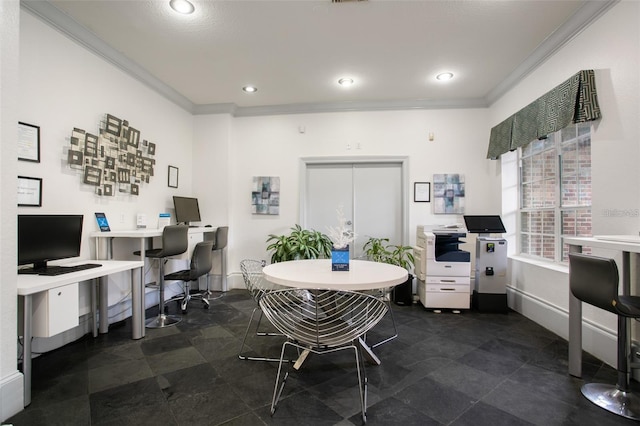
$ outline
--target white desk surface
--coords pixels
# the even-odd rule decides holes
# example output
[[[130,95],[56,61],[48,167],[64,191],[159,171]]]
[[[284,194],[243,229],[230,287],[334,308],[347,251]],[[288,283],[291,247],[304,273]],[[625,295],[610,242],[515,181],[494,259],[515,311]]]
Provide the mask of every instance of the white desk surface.
[[[17,284],[18,295],[23,296],[37,293],[59,287],[69,284],[88,280],[104,276],[111,274],[143,267],[144,261],[124,261],[102,260],[83,260],[61,264],[66,266],[83,263],[98,263],[103,266],[54,276],[47,276],[32,274],[26,274],[18,275]]]
[[[264,267],[263,272],[266,279],[274,283],[290,287],[314,289],[350,290],[359,291],[391,287],[404,282],[408,279],[408,272],[403,268],[390,264],[361,260],[350,260],[349,271],[331,271],[331,259],[310,259],[275,263]]]
[[[141,228],[143,229],[121,230],[114,230],[105,232],[97,231],[90,233],[90,237],[97,238],[119,237],[130,238],[145,238],[162,236],[163,229],[158,228]],[[189,227],[189,233],[204,233],[213,232],[217,229],[213,227],[206,227]]]
[[[603,236],[587,237],[565,237],[564,242],[570,245],[609,249],[623,252],[640,253],[640,240],[638,237],[631,235],[601,235]]]

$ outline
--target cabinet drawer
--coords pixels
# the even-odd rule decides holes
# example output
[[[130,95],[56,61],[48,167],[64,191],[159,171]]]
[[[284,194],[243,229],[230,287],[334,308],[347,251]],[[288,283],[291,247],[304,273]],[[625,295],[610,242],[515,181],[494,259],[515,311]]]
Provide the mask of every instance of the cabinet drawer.
[[[438,262],[433,260],[427,259],[426,264],[426,274],[433,276],[463,276],[470,276],[470,262]]]
[[[33,323],[32,328],[34,337],[50,337],[75,327],[79,325],[79,288],[78,283],[74,283],[68,285],[48,290],[37,294],[33,296]]]
[[[427,276],[424,283],[428,286],[435,286],[458,287],[464,287],[468,293],[470,286],[470,276],[462,277],[451,277],[431,276]]]
[[[425,308],[443,309],[470,309],[470,285],[463,285],[447,283],[435,284],[429,284],[422,282],[418,282],[418,293],[420,301]]]

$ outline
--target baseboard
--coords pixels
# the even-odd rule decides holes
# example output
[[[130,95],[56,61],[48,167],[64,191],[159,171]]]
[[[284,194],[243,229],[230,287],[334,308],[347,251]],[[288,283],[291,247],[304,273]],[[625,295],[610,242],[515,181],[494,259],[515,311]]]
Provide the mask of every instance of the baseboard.
[[[24,377],[22,373],[16,370],[16,371],[7,376],[0,379],[0,420],[2,422],[18,413],[24,409]]]
[[[537,323],[561,337],[568,340],[569,319],[568,309],[551,304],[544,300],[515,288],[507,286],[508,304],[510,308]],[[617,331],[609,329],[587,319],[583,319],[582,335],[583,350],[591,354],[611,366],[615,367],[617,363]]]

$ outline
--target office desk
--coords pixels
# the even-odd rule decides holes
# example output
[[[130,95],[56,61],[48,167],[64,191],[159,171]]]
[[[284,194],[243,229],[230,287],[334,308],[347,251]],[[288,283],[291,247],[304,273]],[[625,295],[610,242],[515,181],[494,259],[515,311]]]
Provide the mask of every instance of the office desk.
[[[163,230],[159,229],[143,228],[145,229],[125,230],[120,230],[103,232],[97,231],[90,234],[90,238],[95,238],[96,258],[100,259],[100,239],[107,238],[107,250],[106,259],[112,259],[112,242],[114,238],[132,238],[140,240],[140,245],[141,259],[144,259],[146,250],[146,245],[147,241],[155,237],[161,237]],[[189,235],[210,233],[216,231],[216,228],[208,227],[193,227],[188,230]]]
[[[159,229],[143,228],[144,229],[124,230],[119,230],[103,232],[98,231],[90,233],[90,237],[95,239],[96,260],[103,258],[111,260],[113,256],[113,238],[128,238],[139,239],[140,247],[140,258],[143,263],[147,260],[145,255],[148,241],[150,249],[152,246],[152,238],[162,236],[163,230]],[[216,228],[208,227],[193,227],[188,229],[189,239],[189,247],[188,251],[198,242],[203,240],[205,233],[215,232]],[[106,300],[108,297],[108,292],[106,286],[99,286],[99,296],[100,300]],[[100,243],[101,239],[106,239],[107,243],[107,252],[105,256],[100,256]],[[108,318],[100,317],[100,329],[108,328]],[[140,270],[140,280],[144,288],[145,278],[145,270],[144,266]],[[144,306],[144,297],[142,302]]]
[[[140,261],[97,261],[93,263],[101,263],[100,267],[54,276],[26,275],[18,275],[17,284],[18,296],[22,297],[24,310],[23,315],[24,326],[23,363],[24,387],[24,406],[30,405],[31,399],[31,372],[32,333],[33,295],[70,284],[83,281],[92,281],[91,296],[92,325],[94,337],[97,335],[97,331],[95,314],[96,310],[96,293],[95,288],[96,280],[111,274],[131,270],[132,305],[132,339],[139,339],[144,337],[144,290],[142,282],[136,284],[134,278],[134,269],[142,269],[144,263]],[[100,303],[100,317],[107,317],[107,306],[106,299]]]
[[[563,240],[568,244],[570,252],[582,252],[582,247],[600,248],[618,251],[622,252],[622,263],[621,267],[622,287],[622,295],[630,295],[630,253],[640,253],[640,239],[633,236],[603,236],[601,237],[568,237]],[[581,377],[582,369],[582,303],[570,291],[569,298],[569,342],[568,360],[569,374],[576,377]]]
[[[391,287],[404,282],[408,280],[408,272],[404,268],[384,263],[361,260],[350,260],[349,271],[331,271],[331,259],[311,259],[304,260],[281,262],[268,265],[263,268],[264,276],[268,281],[288,287],[309,289],[330,290],[345,290],[360,291],[381,289]],[[380,361],[363,339],[358,340],[368,359],[379,366]]]

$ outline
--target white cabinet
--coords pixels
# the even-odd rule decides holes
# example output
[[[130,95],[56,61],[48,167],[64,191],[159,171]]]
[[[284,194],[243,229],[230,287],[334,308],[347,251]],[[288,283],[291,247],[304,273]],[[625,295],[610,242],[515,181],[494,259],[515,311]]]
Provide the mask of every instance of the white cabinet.
[[[64,286],[55,288],[37,293],[32,296],[33,300],[33,337],[50,337],[75,327],[79,325],[79,288],[78,283],[73,283]]]

